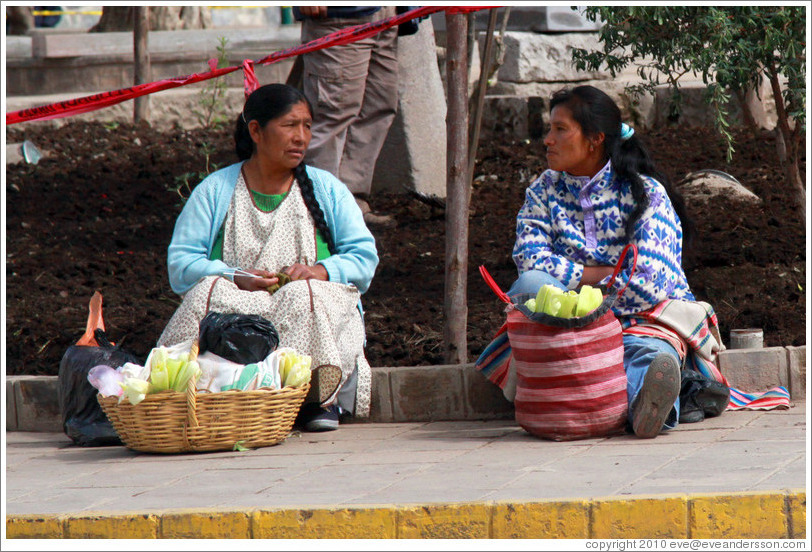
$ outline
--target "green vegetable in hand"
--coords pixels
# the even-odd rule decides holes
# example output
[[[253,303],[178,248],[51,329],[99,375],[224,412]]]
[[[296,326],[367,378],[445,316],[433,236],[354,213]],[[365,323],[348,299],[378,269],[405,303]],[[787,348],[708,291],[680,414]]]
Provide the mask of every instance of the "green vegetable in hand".
[[[277,291],[284,285],[291,282],[290,276],[285,273],[281,272],[276,274],[278,281],[277,283],[272,285],[267,288],[267,290],[271,295]]]

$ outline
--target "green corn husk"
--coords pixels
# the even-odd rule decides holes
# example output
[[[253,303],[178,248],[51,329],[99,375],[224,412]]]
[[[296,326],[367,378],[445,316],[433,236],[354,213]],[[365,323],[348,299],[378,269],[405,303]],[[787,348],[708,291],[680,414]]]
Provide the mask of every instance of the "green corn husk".
[[[579,293],[572,290],[566,292],[555,286],[547,284],[540,288],[535,299],[530,299],[524,303],[532,312],[543,312],[552,316],[563,318],[582,317],[596,309],[603,301],[601,290],[588,285],[582,286]]]
[[[562,318],[569,318],[573,317],[578,298],[578,294],[572,289],[561,295],[561,304],[557,315]]]
[[[277,273],[276,276],[278,278],[278,282],[268,287],[267,290],[270,294],[272,294],[279,290],[281,287],[292,281],[289,275],[285,273]]]
[[[132,405],[136,405],[143,401],[146,395],[150,393],[150,384],[146,381],[141,379],[128,377],[120,384],[124,392],[119,398],[119,403],[126,397]]]
[[[201,373],[201,369],[197,361],[185,361],[177,372],[172,389],[178,392],[186,392],[187,387],[190,379],[199,377]]]
[[[292,351],[284,351],[280,356],[279,370],[280,378],[283,387],[301,387],[310,381],[312,358],[307,355],[300,355]]]
[[[152,387],[152,392],[160,392],[170,388],[169,372],[167,367],[168,353],[166,349],[162,347],[158,347],[152,351],[150,362],[150,383]]]
[[[541,287],[538,292],[535,301],[536,308],[535,312],[543,312],[553,316],[560,316],[559,312],[561,307],[561,298],[564,292],[555,286],[547,284]]]
[[[307,365],[303,364],[296,364],[288,374],[285,384],[286,387],[302,387],[311,380],[311,372],[309,362]]]
[[[578,300],[575,311],[575,316],[580,317],[585,316],[599,307],[603,301],[603,297],[600,289],[588,285],[584,285],[580,290]]]
[[[166,362],[168,381],[168,389],[176,389],[176,386],[178,375],[186,365],[188,362],[188,354],[184,354],[177,358],[167,357]]]

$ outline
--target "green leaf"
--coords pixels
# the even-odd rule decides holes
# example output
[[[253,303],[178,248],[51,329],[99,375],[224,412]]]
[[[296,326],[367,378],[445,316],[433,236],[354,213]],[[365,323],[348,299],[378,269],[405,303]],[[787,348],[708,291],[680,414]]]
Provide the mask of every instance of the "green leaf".
[[[731,131],[731,115],[728,111],[732,91],[752,89],[755,75],[765,71],[779,83],[785,108],[780,114],[779,127],[797,127],[806,130],[806,26],[807,16],[805,6],[749,5],[745,6],[611,6],[586,8],[585,13],[604,21],[597,35],[602,47],[593,51],[580,49],[572,55],[579,68],[599,69],[603,65],[614,77],[629,64],[635,64],[643,84],[628,85],[626,91],[651,92],[662,79],[678,92],[680,77],[695,72],[709,88],[705,100],[714,110],[714,125],[726,142],[728,161],[735,151]],[[674,113],[679,113],[679,99],[670,103]]]
[[[234,445],[233,450],[236,451],[242,452],[252,450],[249,448],[244,446],[243,443],[246,441],[242,440],[241,441],[237,441]]]

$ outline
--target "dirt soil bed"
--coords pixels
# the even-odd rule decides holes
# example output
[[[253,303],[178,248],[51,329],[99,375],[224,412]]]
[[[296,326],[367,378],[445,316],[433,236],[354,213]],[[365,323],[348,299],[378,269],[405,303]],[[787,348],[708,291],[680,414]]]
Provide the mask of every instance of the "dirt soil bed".
[[[93,123],[70,123],[60,127],[7,128],[7,143],[30,140],[48,154],[36,165],[16,164],[6,168],[6,374],[56,374],[62,354],[84,333],[89,299],[97,289],[103,294],[107,336],[143,360],[180,301],[169,287],[166,271],[166,251],[181,204],[180,196],[170,189],[181,175],[206,171],[206,149],[211,149],[210,168],[235,161],[230,130],[160,132],[151,128]],[[806,232],[804,214],[788,201],[788,187],[777,163],[773,136],[765,134],[757,139],[739,131],[734,160],[728,165],[722,140],[710,129],[670,128],[645,136],[659,164],[674,181],[699,168],[729,172],[764,201],[751,207],[719,198],[707,204],[695,201],[688,204],[698,229],[697,247],[684,258],[688,280],[697,297],[715,306],[725,343],[731,328],[763,328],[765,346],[805,345]],[[402,194],[375,196],[372,207],[396,215],[395,228],[372,228],[382,260],[369,292],[363,296],[368,337],[367,355],[372,367],[443,364],[444,243],[445,223],[443,211]],[[482,280],[476,268],[484,264],[505,290],[517,275],[511,257],[515,217],[530,179],[546,168],[542,144],[494,138],[481,146],[472,198],[468,284],[468,360],[473,362],[504,319],[502,305]]]

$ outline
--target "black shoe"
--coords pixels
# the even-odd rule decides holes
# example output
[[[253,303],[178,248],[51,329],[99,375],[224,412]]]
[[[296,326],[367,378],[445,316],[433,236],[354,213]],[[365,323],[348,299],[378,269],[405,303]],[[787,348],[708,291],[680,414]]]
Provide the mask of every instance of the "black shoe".
[[[309,432],[320,432],[337,430],[339,426],[339,412],[337,406],[332,406],[325,409],[320,407],[315,408],[310,412],[306,414],[301,418],[303,430]]]
[[[373,212],[367,201],[363,198],[355,197],[355,201],[361,210],[365,223],[369,225],[388,227],[393,227],[396,223],[394,216],[387,214]]]
[[[378,226],[390,228],[396,226],[396,221],[393,215],[369,212],[364,215],[364,220],[366,224],[374,226]]]
[[[651,363],[645,376],[642,387],[633,404],[632,429],[635,435],[642,438],[652,438],[657,436],[661,431],[679,395],[681,383],[680,366],[676,359],[671,355],[663,353],[658,355]]]

